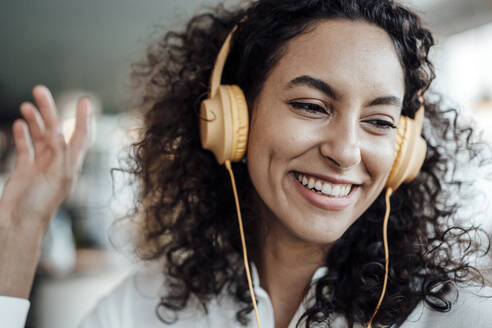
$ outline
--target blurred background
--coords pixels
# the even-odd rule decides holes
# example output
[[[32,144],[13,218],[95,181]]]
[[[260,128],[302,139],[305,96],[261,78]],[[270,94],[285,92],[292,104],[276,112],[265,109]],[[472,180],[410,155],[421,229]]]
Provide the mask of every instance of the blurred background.
[[[76,100],[82,95],[91,95],[96,104],[95,140],[84,166],[77,188],[55,216],[45,241],[39,270],[31,297],[32,303],[28,326],[40,328],[75,327],[86,312],[137,264],[127,243],[128,236],[120,233],[111,233],[111,223],[130,211],[135,190],[123,173],[115,172],[112,181],[110,169],[119,166],[127,145],[135,138],[135,130],[140,124],[131,114],[132,94],[129,78],[131,64],[144,57],[146,45],[163,29],[179,29],[187,19],[206,5],[218,1],[180,0],[148,0],[139,2],[127,0],[86,1],[82,2],[55,0],[33,1],[18,0],[3,3],[0,12],[0,43],[2,47],[0,54],[0,187],[5,180],[14,162],[13,146],[10,129],[13,120],[19,117],[18,107],[22,101],[32,100],[31,91],[35,84],[45,84],[51,89],[65,123],[65,131],[68,135],[72,126]],[[482,129],[487,140],[492,140],[492,0],[406,0],[407,4],[418,11],[435,33],[438,45],[432,52],[438,77],[432,87],[446,96],[446,102],[458,108],[469,117]],[[490,203],[492,190],[487,183],[479,183],[484,201],[480,201],[484,207]],[[477,220],[492,234],[492,223],[487,214]]]

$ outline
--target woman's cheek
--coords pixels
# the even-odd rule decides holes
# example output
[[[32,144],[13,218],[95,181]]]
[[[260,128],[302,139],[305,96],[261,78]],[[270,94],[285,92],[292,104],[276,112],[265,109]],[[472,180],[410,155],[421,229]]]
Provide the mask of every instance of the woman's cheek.
[[[372,176],[377,178],[378,180],[382,180],[386,181],[388,177],[392,167],[394,159],[395,138],[393,137],[382,140],[368,140],[368,142],[364,144],[364,148],[365,149],[361,150],[365,159],[364,161],[367,169]]]

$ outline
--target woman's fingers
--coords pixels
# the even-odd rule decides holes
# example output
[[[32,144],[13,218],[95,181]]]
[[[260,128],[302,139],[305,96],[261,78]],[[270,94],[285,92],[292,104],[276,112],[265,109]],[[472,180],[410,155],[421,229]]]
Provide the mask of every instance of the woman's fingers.
[[[47,130],[51,132],[55,131],[59,129],[60,124],[56,110],[55,104],[51,93],[48,88],[42,85],[37,85],[33,90],[33,96],[39,109]]]
[[[13,131],[14,141],[17,153],[16,164],[15,163],[16,168],[28,165],[32,163],[34,158],[34,153],[31,144],[27,125],[25,121],[21,119],[19,119],[14,122],[13,127]]]
[[[26,102],[21,104],[20,109],[21,112],[29,127],[30,132],[34,143],[38,139],[43,137],[45,133],[45,125],[41,116],[37,109],[34,106],[34,105],[28,102]]]
[[[92,112],[90,99],[87,97],[83,97],[78,101],[74,131],[67,146],[62,135],[59,134],[61,127],[53,98],[49,89],[42,85],[38,85],[33,90],[33,95],[39,111],[32,103],[26,102],[21,105],[21,112],[25,119],[15,123],[14,130],[19,163],[31,163],[39,159],[46,160],[46,147],[51,147],[55,145],[57,149],[63,144],[65,150],[69,152],[67,157],[63,156],[58,158],[65,158],[69,160],[69,164],[72,174],[77,174],[81,166],[90,142],[91,134],[91,122]],[[55,158],[51,158],[52,163],[58,162]],[[32,144],[29,135],[29,131],[32,137]],[[45,160],[39,163],[47,163]]]
[[[74,166],[75,171],[78,171],[81,165],[90,141],[91,135],[91,131],[92,111],[90,99],[87,97],[82,97],[78,102],[77,107],[75,128],[69,142],[71,155],[70,153],[71,162]]]

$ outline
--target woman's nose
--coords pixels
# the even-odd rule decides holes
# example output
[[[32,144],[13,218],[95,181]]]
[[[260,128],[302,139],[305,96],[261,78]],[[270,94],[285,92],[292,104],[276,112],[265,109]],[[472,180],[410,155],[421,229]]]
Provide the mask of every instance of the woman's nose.
[[[358,127],[358,120],[345,118],[332,121],[328,127],[325,127],[326,131],[324,139],[320,146],[320,152],[322,156],[326,158],[338,169],[344,170],[352,168],[361,162],[360,138],[357,127]]]

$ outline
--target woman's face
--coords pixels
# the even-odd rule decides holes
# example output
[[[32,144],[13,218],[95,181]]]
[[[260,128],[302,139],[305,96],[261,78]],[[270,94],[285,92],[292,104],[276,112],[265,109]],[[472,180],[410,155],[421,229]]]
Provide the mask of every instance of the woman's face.
[[[309,32],[298,36],[287,43],[283,56],[269,74],[260,93],[254,103],[248,145],[248,167],[251,179],[259,197],[261,214],[268,227],[287,236],[312,243],[327,244],[336,241],[373,202],[383,189],[394,158],[395,130],[400,114],[404,91],[404,73],[391,38],[383,29],[362,21],[355,22],[341,19],[334,19],[321,22]]]

